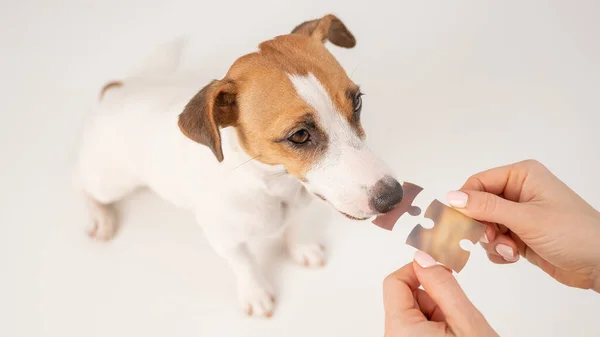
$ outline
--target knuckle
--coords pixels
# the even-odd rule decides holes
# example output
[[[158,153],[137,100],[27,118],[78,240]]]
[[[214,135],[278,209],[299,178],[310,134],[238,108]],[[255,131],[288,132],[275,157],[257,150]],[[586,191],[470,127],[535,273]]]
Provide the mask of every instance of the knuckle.
[[[482,182],[478,174],[477,174],[468,178],[466,182],[464,183],[463,188],[463,189],[476,190],[481,190],[479,191],[485,190]]]
[[[486,194],[483,205],[482,209],[484,213],[490,214],[494,213],[497,207],[497,198],[494,196],[490,194]]]
[[[497,201],[494,195],[488,193],[484,193],[479,197],[473,200],[472,206],[472,210],[482,214],[491,214],[495,212],[497,205]]]
[[[540,164],[539,161],[538,161],[534,159],[527,159],[523,161],[522,160],[522,164],[528,166],[536,166]]]
[[[448,272],[440,273],[440,275],[435,280],[431,282],[431,286],[434,287],[438,288],[442,288],[453,285],[453,281],[455,280],[451,273],[451,272],[446,271]]]
[[[528,159],[521,162],[521,165],[527,169],[532,170],[536,170],[545,169],[545,167],[540,161],[533,159]]]
[[[383,286],[384,291],[390,288],[390,287],[394,287],[397,283],[397,281],[398,281],[394,275],[395,274],[389,274],[384,278],[382,286]]]

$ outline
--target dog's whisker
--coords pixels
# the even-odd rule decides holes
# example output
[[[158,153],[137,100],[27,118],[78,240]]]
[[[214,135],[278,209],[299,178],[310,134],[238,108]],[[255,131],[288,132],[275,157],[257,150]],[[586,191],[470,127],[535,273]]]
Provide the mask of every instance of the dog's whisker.
[[[287,170],[284,169],[284,170],[272,172],[266,174],[265,177],[270,177],[275,178],[287,175],[288,174]]]
[[[259,155],[256,156],[245,161],[240,164],[232,169],[233,170],[235,170],[244,165],[258,158],[259,157],[261,156]]]
[[[351,80],[353,76],[357,69],[361,63],[360,60],[359,62],[356,66],[352,72],[350,76],[350,78]]]
[[[272,175],[272,176],[277,177],[283,176],[288,174],[288,172],[286,171],[280,171],[282,172],[277,172],[273,174]]]

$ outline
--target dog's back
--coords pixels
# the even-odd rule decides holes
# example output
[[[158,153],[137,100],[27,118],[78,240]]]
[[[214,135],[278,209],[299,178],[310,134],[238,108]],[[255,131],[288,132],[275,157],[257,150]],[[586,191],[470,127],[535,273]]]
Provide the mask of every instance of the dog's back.
[[[191,141],[182,134],[178,127],[177,120],[185,105],[196,92],[203,79],[194,78],[191,82],[175,73],[181,51],[181,45],[171,43],[158,50],[133,76],[108,83],[100,90],[99,100],[84,130],[77,163],[75,180],[77,187],[88,199],[97,228],[109,227],[108,233],[96,233],[93,228],[90,234],[107,238],[113,234],[109,229],[115,225],[98,226],[98,222],[115,222],[111,204],[123,198],[136,188],[148,186],[160,196],[183,208],[192,208],[202,195],[201,191],[214,189],[222,170],[208,149]]]

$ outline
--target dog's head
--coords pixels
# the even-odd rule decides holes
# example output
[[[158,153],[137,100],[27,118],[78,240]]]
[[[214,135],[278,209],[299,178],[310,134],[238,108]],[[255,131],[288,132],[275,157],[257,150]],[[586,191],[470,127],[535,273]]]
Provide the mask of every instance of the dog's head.
[[[385,164],[364,145],[365,132],[361,124],[362,94],[358,85],[352,82],[344,70],[324,45],[327,40],[340,47],[351,48],[356,44],[354,36],[338,18],[331,14],[320,19],[304,22],[289,34],[261,43],[258,51],[239,58],[231,67],[223,79],[212,81],[193,97],[179,117],[179,127],[187,137],[210,148],[218,161],[224,161],[219,128],[234,127],[242,148],[249,156],[266,165],[282,167],[302,182],[309,191],[332,204],[338,211],[351,218],[362,219],[387,212],[401,201],[403,194],[402,186],[392,176]]]

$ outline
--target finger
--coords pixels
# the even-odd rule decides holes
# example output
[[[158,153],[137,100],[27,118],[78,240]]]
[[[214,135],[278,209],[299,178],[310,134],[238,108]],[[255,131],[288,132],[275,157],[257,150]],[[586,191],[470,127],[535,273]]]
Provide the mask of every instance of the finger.
[[[466,181],[461,190],[470,190],[486,192],[497,195],[503,195],[504,198],[513,201],[519,201],[524,182],[531,168],[529,161],[523,161],[486,170],[472,176]]]
[[[421,311],[425,316],[425,317],[431,321],[440,322],[445,322],[446,318],[441,309],[425,291],[421,289],[415,289],[414,295]]]
[[[515,233],[509,232],[508,234],[511,239],[515,242],[518,252],[522,256],[531,263],[536,266],[546,271],[548,267],[545,265],[549,263],[546,260],[542,258],[534,251],[521,240]]]
[[[519,249],[517,244],[510,236],[506,235],[499,235],[495,240],[487,244],[483,245],[488,255],[494,255],[500,257],[506,261],[506,262],[513,263],[519,260]]]
[[[415,255],[414,272],[426,292],[439,307],[447,319],[448,323],[454,328],[460,328],[461,330],[470,326],[475,318],[481,315],[468,298],[450,271],[436,263],[434,259],[426,253],[418,251]]]
[[[530,221],[532,210],[525,204],[517,203],[501,198],[494,194],[470,190],[463,191],[452,191],[447,193],[447,200],[450,205],[464,214],[476,220],[503,224],[504,225],[517,233],[522,232],[525,226],[532,222]]]
[[[496,242],[493,242],[489,244],[482,244],[482,246],[485,250],[489,260],[496,264],[510,264],[514,263],[520,259],[519,253],[516,253],[517,255],[511,259],[506,259],[501,255],[497,251],[498,246],[497,245],[499,242],[504,244],[508,244],[510,246],[514,248],[513,244],[518,248],[513,252],[520,252],[518,243],[514,242],[510,238],[504,242],[504,238]]]
[[[482,245],[490,242],[491,241],[495,240],[498,231],[497,228],[498,228],[496,224],[494,223],[489,222],[485,221],[481,221],[487,226],[483,235],[480,239],[480,243],[481,241]]]
[[[505,233],[509,232],[509,228],[504,225],[500,224],[497,224],[497,227],[498,233],[503,234],[507,234]]]
[[[510,264],[513,262],[509,262],[505,260],[500,256],[488,253],[487,252],[487,256],[489,260],[493,263],[502,265],[505,264]]]
[[[383,286],[383,299],[385,316],[384,321],[385,331],[404,331],[417,323],[426,322],[427,318],[423,314],[415,297],[414,293],[420,285],[411,263],[409,263],[386,277]]]
[[[477,173],[468,178],[461,188],[461,191],[465,189],[470,190],[482,191],[498,195],[504,192],[511,170],[511,165],[504,165]]]
[[[415,309],[415,300],[413,293],[420,285],[411,263],[409,263],[386,277],[383,283],[383,302],[386,315],[402,317],[404,313],[412,309]]]

